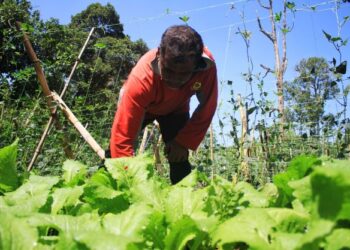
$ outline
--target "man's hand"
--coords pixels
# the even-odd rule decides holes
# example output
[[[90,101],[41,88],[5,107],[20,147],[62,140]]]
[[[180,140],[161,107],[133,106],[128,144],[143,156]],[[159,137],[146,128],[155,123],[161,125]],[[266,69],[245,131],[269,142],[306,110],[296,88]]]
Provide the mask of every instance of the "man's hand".
[[[169,162],[182,162],[187,160],[188,158],[188,153],[189,155],[188,149],[185,148],[179,144],[174,140],[173,140],[165,144],[165,154],[167,157]]]

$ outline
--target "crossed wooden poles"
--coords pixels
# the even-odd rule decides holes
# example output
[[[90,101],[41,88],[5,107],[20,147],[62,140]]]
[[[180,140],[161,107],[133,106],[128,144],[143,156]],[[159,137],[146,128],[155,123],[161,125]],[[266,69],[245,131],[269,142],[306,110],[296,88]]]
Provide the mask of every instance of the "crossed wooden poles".
[[[23,42],[30,59],[34,66],[37,76],[38,80],[46,98],[47,104],[49,108],[50,112],[50,117],[32,158],[27,170],[30,171],[32,168],[42,148],[44,141],[47,136],[48,132],[54,122],[57,129],[61,129],[62,127],[57,119],[57,108],[52,105],[52,102],[56,102],[58,107],[62,110],[65,116],[74,126],[89,145],[98,155],[102,160],[105,159],[105,152],[75,116],[62,99],[65,93],[82,55],[87,45],[90,38],[94,31],[94,28],[92,28],[79,54],[71,71],[69,76],[66,81],[63,89],[60,95],[50,90],[39,60],[36,55],[34,51],[30,41],[26,33],[22,31],[23,35]],[[21,30],[21,23],[16,21],[16,26],[18,30]]]

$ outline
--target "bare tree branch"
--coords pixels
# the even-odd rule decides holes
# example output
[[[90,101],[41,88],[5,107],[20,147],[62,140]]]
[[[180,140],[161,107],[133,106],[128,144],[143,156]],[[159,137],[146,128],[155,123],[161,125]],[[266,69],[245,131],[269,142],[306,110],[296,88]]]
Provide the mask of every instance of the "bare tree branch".
[[[264,79],[266,77],[268,73],[275,73],[273,72],[275,71],[270,68],[262,64],[260,64],[260,68],[261,67],[266,71],[263,77]]]
[[[257,0],[259,4],[262,8],[269,9],[269,7],[262,4],[261,0]]]
[[[270,42],[274,42],[273,38],[272,33],[267,32],[262,26],[261,21],[259,17],[257,17],[257,19],[260,31],[270,40],[272,41]]]

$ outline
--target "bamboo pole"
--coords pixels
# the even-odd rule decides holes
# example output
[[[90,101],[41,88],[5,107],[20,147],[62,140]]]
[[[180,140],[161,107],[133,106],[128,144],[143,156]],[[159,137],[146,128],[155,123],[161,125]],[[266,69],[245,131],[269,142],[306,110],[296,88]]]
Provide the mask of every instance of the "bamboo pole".
[[[58,105],[58,107],[62,110],[66,117],[78,131],[93,150],[97,153],[99,157],[103,160],[105,159],[105,152],[95,140],[91,135],[79,121],[68,107],[56,92],[52,92],[53,101],[54,99]]]
[[[237,101],[239,105],[242,126],[241,143],[241,150],[241,156],[242,160],[241,165],[241,170],[245,180],[249,179],[249,165],[247,160],[249,156],[248,151],[248,150],[245,145],[245,143],[247,139],[248,126],[247,113],[246,109],[243,104],[242,101],[241,95],[238,95]]]
[[[154,137],[155,130],[158,128],[159,130],[159,125],[157,121],[153,121],[153,125],[151,129],[150,130],[146,127],[145,127],[143,136],[141,144],[138,151],[138,154],[142,154],[145,150],[149,141]]]
[[[35,53],[32,46],[30,41],[26,33],[22,31],[23,37],[23,42],[29,57],[34,66],[37,76],[38,80],[46,98],[47,103],[50,111],[50,114],[53,115],[54,113],[54,108],[52,104],[51,92],[49,88],[48,84],[43,71],[41,67],[40,62]],[[21,24],[20,22],[16,22],[17,29],[21,31]]]
[[[23,42],[29,57],[34,66],[39,83],[43,91],[46,98],[47,105],[48,105],[51,117],[55,118],[56,116],[55,112],[55,108],[53,107],[52,102],[51,92],[48,85],[47,81],[41,66],[40,61],[37,57],[35,52],[29,39],[29,38],[25,32],[21,31],[21,23],[17,21],[16,24],[17,29],[22,32],[23,36]],[[63,144],[64,151],[68,158],[72,158],[72,152],[69,147],[69,142],[68,137],[64,136],[62,144]],[[62,126],[59,122],[57,118],[55,124],[55,125],[58,130],[63,130]]]
[[[158,140],[154,143],[154,147],[153,148],[154,152],[155,164],[157,172],[161,175],[163,175],[163,169],[160,154],[160,147],[162,140],[162,136],[160,133]]]
[[[145,147],[146,147],[147,137],[148,139],[149,130],[147,126],[144,129],[144,131],[141,144],[139,149],[138,154],[140,154],[144,153]]]
[[[153,124],[152,129],[149,130],[148,127],[145,127],[143,136],[141,144],[139,149],[138,154],[142,154],[147,146],[148,141],[152,140],[152,139],[155,135],[155,130],[158,128],[159,131],[159,125],[157,121],[154,121]],[[161,161],[160,152],[159,150],[162,139],[162,135],[160,134],[158,138],[153,144],[153,149],[155,162],[155,166],[157,171],[161,176],[163,173],[162,165]]]
[[[27,170],[30,172],[37,158],[41,151],[43,144],[54,121],[56,117],[57,109],[55,109],[53,115],[51,115],[43,133],[36,148],[33,156],[29,165],[28,166]],[[68,86],[70,82],[83,53],[92,35],[95,28],[93,27],[90,31],[90,32],[74,64],[69,76],[66,81],[63,89],[60,95],[62,99],[65,94]]]
[[[3,120],[4,106],[5,106],[3,102],[0,102],[1,107],[2,105],[1,111],[0,120]]]
[[[82,55],[93,33],[95,28],[93,26],[90,31],[88,37],[87,37],[85,42],[76,60],[68,78],[62,91],[60,95],[61,99],[64,96],[68,86],[75,71],[77,66],[79,63]]]
[[[213,165],[214,161],[214,142],[213,127],[211,123],[210,128],[210,156],[212,168],[211,178],[213,179],[215,175],[216,170],[214,164]]]
[[[211,123],[210,128],[210,156],[212,163],[214,160],[214,145],[213,140],[214,142],[213,128]]]

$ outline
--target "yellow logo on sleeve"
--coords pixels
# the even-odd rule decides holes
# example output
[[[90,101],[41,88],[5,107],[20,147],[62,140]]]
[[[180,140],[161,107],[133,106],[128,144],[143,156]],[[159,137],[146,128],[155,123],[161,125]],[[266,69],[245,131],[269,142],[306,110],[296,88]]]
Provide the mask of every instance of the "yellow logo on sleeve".
[[[196,91],[200,89],[202,87],[202,83],[200,82],[195,82],[192,86],[192,90]]]

